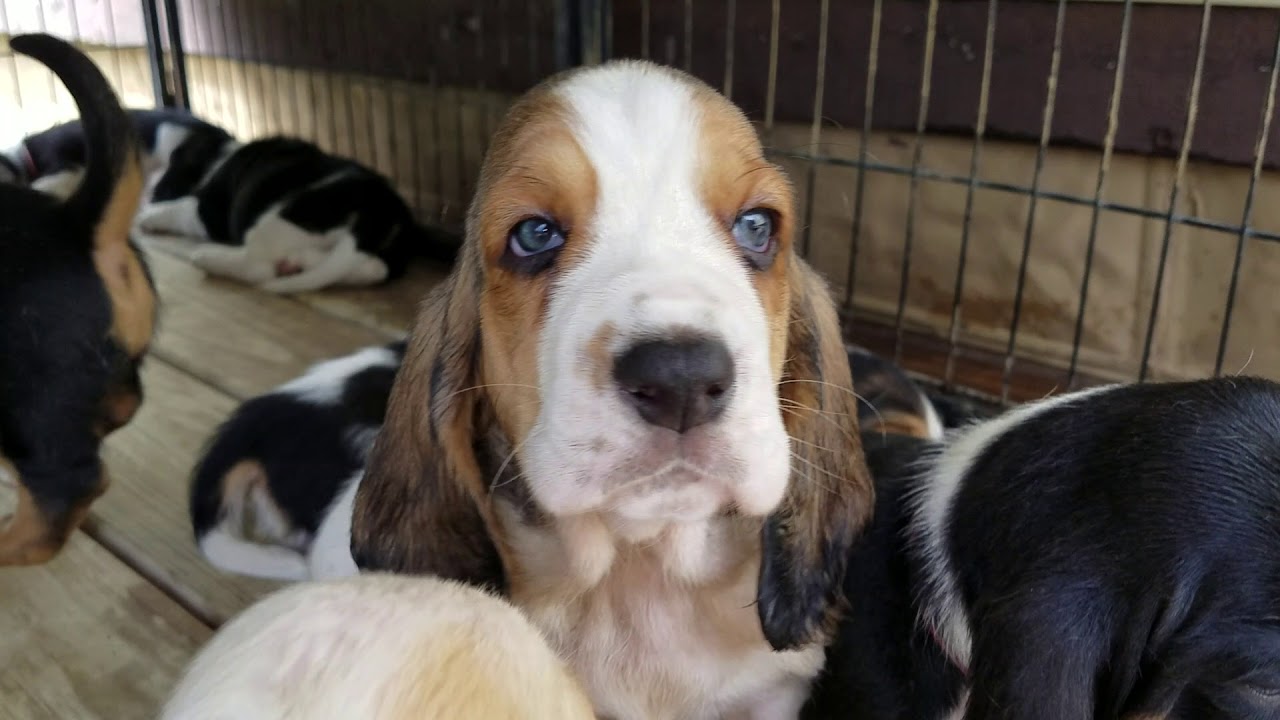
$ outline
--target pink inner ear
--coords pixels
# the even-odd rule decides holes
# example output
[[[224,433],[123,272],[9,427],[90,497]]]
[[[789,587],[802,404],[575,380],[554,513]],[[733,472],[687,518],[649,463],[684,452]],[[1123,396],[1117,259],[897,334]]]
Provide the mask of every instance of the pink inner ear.
[[[303,269],[301,265],[288,259],[281,259],[275,262],[275,276],[282,277],[294,275],[301,273]]]

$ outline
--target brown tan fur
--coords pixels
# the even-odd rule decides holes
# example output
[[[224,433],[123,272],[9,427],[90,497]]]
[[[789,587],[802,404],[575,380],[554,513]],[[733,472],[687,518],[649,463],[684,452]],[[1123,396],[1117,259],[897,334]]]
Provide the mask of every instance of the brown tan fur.
[[[135,149],[132,161],[127,166],[94,233],[94,265],[106,288],[112,309],[111,337],[133,358],[141,357],[149,345],[155,329],[156,294],[130,241],[130,229],[140,201],[143,185],[141,164]]]
[[[880,410],[878,419],[869,427],[862,428],[864,432],[880,432],[906,435],[923,439],[932,439],[928,425],[922,417],[911,413],[889,410]]]

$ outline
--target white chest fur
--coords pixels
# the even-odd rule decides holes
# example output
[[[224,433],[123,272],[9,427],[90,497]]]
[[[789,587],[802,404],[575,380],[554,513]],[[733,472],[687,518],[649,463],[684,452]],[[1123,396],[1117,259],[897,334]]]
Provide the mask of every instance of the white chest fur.
[[[512,597],[576,671],[602,718],[613,720],[718,720],[732,718],[771,720],[795,717],[822,662],[821,647],[778,653],[763,638],[755,604],[759,563],[759,519],[721,519],[665,527],[608,527],[597,516],[535,528],[518,522],[512,513],[500,512],[522,573],[512,579]]]

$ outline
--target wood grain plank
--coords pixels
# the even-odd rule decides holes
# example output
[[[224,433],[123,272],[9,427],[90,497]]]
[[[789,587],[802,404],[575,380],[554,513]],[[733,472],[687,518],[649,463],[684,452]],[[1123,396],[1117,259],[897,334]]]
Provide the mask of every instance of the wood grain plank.
[[[390,334],[327,315],[299,301],[254,290],[236,282],[206,276],[202,271],[161,249],[154,250],[143,241],[161,300],[160,325],[152,355],[177,367],[235,397],[246,398],[265,391],[297,376],[312,363],[349,352],[364,346],[386,342]]]
[[[0,699],[0,715],[6,718],[75,718],[85,720],[154,717],[190,658],[212,631],[82,533],[76,533],[61,554],[45,566],[0,570]]]
[[[236,400],[168,364],[153,360],[145,364],[142,376],[147,399],[133,421],[107,439],[103,454],[113,486],[95,503],[85,530],[170,594],[205,622],[216,626],[280,584],[222,573],[206,562],[196,549],[189,519],[187,499],[190,472],[205,442],[237,404]]]
[[[423,262],[412,265],[404,276],[381,286],[369,288],[335,289],[298,295],[298,299],[322,312],[393,334],[405,334],[411,329],[421,299],[447,276],[450,268],[443,264]]]

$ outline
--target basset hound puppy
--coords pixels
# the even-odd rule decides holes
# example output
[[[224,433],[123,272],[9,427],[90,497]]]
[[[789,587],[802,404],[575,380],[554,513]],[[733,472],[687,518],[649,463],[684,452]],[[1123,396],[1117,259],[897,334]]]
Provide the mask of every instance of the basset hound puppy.
[[[589,700],[565,664],[517,609],[481,589],[436,578],[368,574],[334,581],[300,583],[266,596],[225,624],[189,664],[158,717],[165,720],[595,720]]]
[[[823,660],[823,646],[840,615],[846,557],[870,516],[874,492],[862,458],[849,366],[834,306],[822,279],[795,253],[793,193],[785,175],[767,160],[751,124],[730,101],[687,74],[641,61],[617,61],[556,75],[516,102],[493,137],[469,213],[465,243],[451,276],[425,299],[353,507],[350,549],[364,570],[430,573],[500,590],[528,615],[583,681],[600,717],[619,720],[795,717]]]

